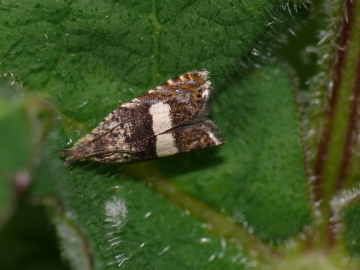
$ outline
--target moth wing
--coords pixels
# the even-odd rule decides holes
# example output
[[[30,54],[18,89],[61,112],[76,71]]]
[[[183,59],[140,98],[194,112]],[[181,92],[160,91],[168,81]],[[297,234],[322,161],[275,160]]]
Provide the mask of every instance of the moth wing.
[[[209,101],[211,97],[211,85],[208,79],[210,73],[204,70],[189,72],[174,78],[121,106],[106,116],[100,124],[89,133],[75,143],[73,148],[63,150],[61,155],[68,156],[64,165],[68,166],[77,160],[87,158],[102,162],[132,162],[174,154],[178,152],[185,152],[223,143],[222,139],[218,135],[217,129],[213,123],[205,120],[210,109]],[[170,145],[173,140],[174,148]]]
[[[195,150],[223,144],[224,142],[220,136],[217,127],[210,121],[208,120],[201,123],[179,127],[159,135],[141,139],[133,142],[122,145],[113,145],[109,148],[100,147],[98,148],[94,148],[90,154],[87,147],[86,155],[79,154],[70,157],[66,160],[65,165],[68,166],[78,159],[78,156],[100,162],[107,163],[116,163],[114,162],[127,163],[134,162],[162,157],[169,156],[179,153],[189,152]],[[103,145],[103,142],[97,142],[97,145]],[[81,151],[81,147],[76,150]],[[108,139],[104,136],[105,141]]]
[[[210,109],[209,101],[211,97],[211,86],[208,80],[209,76],[209,72],[205,70],[201,71],[195,71],[186,73],[178,77],[169,80],[163,84],[132,100],[122,105],[113,111],[102,120],[93,130],[78,141],[78,144],[87,143],[106,135],[118,127],[125,126],[127,127],[132,126],[134,131],[140,122],[143,129],[150,125],[150,129],[157,125],[159,126],[156,133],[157,134],[161,133],[178,126],[204,121]],[[145,119],[149,111],[153,119]]]
[[[101,122],[99,126],[94,129],[76,142],[73,148],[63,150],[61,153],[64,156],[68,156],[64,165],[70,166],[75,160],[87,158],[103,162],[110,162],[111,159],[118,159],[118,162],[128,162],[127,159],[130,158],[130,153],[142,152],[146,149],[155,136],[152,131],[152,121],[151,116],[147,113],[143,114],[141,110],[146,110],[148,112],[141,103],[139,110],[130,110],[126,108],[118,108],[110,114]],[[102,161],[101,160],[102,156],[107,158]],[[123,118],[119,114],[126,115]],[[113,157],[111,153],[115,154]]]
[[[210,110],[210,104],[209,102],[212,96],[211,90],[211,84],[209,80],[209,72],[205,70],[200,71],[195,71],[186,73],[178,77],[174,78],[138,97],[141,103],[149,105],[149,112],[152,117],[153,127],[155,135],[160,134],[177,127],[199,123],[205,121]]]
[[[179,127],[165,133],[135,142],[129,145],[131,149],[125,152],[121,151],[121,149],[114,149],[110,152],[104,153],[96,153],[98,154],[90,159],[97,161],[109,163],[118,162],[124,163],[134,162],[151,159],[174,155],[175,154],[188,152],[195,150],[223,144],[224,142],[220,136],[217,127],[210,121],[208,120],[204,122],[186,126]]]
[[[209,80],[209,72],[205,70],[197,71],[188,72],[180,76],[171,79],[159,86],[122,105],[113,111],[102,120],[99,125],[83,138],[79,140],[79,143],[83,143],[113,131],[114,128],[127,123],[143,121],[143,117],[153,108],[153,118],[157,118],[154,122],[159,118],[162,123],[160,123],[161,130],[158,130],[157,134],[164,132],[172,128],[188,124],[201,122],[205,120],[210,110],[209,100],[211,99],[211,84]]]
[[[156,137],[156,153],[157,157],[161,157],[168,156],[178,153],[182,153],[189,152],[193,150],[200,149],[208,147],[220,145],[224,143],[223,139],[221,138],[218,130],[216,126],[210,121],[208,120],[204,122],[198,123],[193,125],[183,126],[162,134]]]
[[[98,126],[93,129],[89,134],[92,139],[96,137],[101,136],[110,132],[121,125],[129,124],[138,120],[139,115],[135,114],[132,109],[133,108],[139,106],[139,101],[136,97],[134,99],[122,105],[113,111],[109,114],[100,122]]]

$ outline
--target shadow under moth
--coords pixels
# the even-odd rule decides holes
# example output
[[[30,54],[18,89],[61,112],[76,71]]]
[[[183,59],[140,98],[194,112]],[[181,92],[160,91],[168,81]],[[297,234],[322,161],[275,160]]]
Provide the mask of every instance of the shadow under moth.
[[[157,158],[223,144],[224,142],[219,136],[218,129],[207,117],[210,110],[211,88],[208,70],[189,72],[168,81],[122,105],[111,113],[94,129],[76,142],[73,148],[61,150],[61,154],[66,157],[65,166],[69,166],[77,160],[88,159],[104,163],[128,163]]]

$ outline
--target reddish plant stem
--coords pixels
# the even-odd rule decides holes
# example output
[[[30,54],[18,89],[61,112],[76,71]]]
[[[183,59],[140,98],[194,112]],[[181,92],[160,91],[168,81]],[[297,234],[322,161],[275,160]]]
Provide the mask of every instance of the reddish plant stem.
[[[323,186],[322,181],[324,180],[322,176],[323,171],[324,167],[324,161],[328,155],[331,132],[333,131],[333,123],[331,120],[334,116],[335,110],[335,106],[338,100],[339,94],[339,90],[342,78],[342,73],[344,66],[347,45],[350,37],[350,30],[351,25],[350,22],[353,22],[353,18],[352,5],[350,0],[346,0],[346,7],[349,12],[348,17],[348,21],[344,16],[340,26],[337,43],[338,45],[336,52],[334,56],[333,67],[333,85],[331,89],[331,95],[328,106],[325,109],[325,123],[323,131],[319,144],[314,171],[316,177],[314,184],[314,194],[315,202],[320,201],[323,197]]]
[[[322,234],[318,240],[325,247],[329,248],[335,245],[336,239],[336,225],[333,220],[334,213],[330,206],[330,202],[333,196],[345,186],[352,159],[352,150],[356,142],[357,132],[357,121],[358,115],[357,111],[360,103],[360,89],[357,81],[353,83],[351,95],[344,89],[345,79],[349,57],[350,44],[354,29],[356,1],[346,0],[343,6],[343,17],[341,22],[339,28],[332,67],[332,87],[328,89],[330,96],[328,105],[325,109],[323,122],[324,126],[319,144],[314,167],[314,174],[315,178],[313,188],[313,195],[314,201],[320,203],[319,211],[321,212],[320,225],[326,233]],[[337,153],[339,147],[342,147],[342,152],[339,157]],[[349,110],[341,110],[341,106],[348,106]],[[339,125],[339,119],[344,116],[343,123]],[[358,61],[356,70],[360,69]],[[332,166],[337,169],[328,169]]]

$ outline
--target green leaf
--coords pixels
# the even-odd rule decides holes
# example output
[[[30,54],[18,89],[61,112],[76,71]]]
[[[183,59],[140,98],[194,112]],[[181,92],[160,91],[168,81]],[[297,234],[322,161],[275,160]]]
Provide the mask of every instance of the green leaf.
[[[301,146],[299,135],[298,117],[289,76],[284,69],[275,65],[271,65],[261,69],[254,75],[245,79],[234,81],[228,85],[225,92],[218,91],[214,103],[213,117],[226,138],[226,144],[218,149],[210,149],[184,157],[178,156],[158,161],[157,166],[164,174],[183,190],[195,197],[199,198],[230,216],[236,217],[239,221],[249,224],[251,230],[268,241],[282,241],[302,230],[303,226],[309,221],[306,208],[307,201],[306,194],[306,184]]]
[[[0,100],[0,128],[1,132],[0,147],[0,170],[2,175],[12,173],[27,167],[31,150],[31,137],[30,130],[28,129],[25,109],[22,103],[18,102],[10,103],[5,100]]]
[[[40,153],[28,155],[25,149],[37,149],[44,136],[33,135],[34,125],[27,129],[20,109],[29,105],[3,106],[7,120],[17,124],[8,129],[9,135],[0,139],[4,152],[10,139],[15,141],[22,158],[0,156],[6,170],[16,172],[28,162],[37,165],[30,169],[32,182],[28,194],[46,204],[61,241],[62,252],[74,269],[111,269],[121,267],[129,269],[178,269],[191,268],[222,269],[262,267],[267,264],[288,270],[290,264],[299,267],[335,267],[348,259],[342,245],[347,246],[349,255],[357,257],[357,244],[351,244],[350,239],[356,239],[357,208],[348,210],[349,200],[338,209],[332,208],[335,193],[343,195],[348,187],[356,187],[358,173],[356,169],[356,143],[345,144],[346,138],[357,138],[357,125],[352,126],[349,115],[358,109],[351,98],[356,89],[358,72],[354,67],[358,60],[359,37],[357,32],[352,32],[344,68],[343,84],[338,87],[340,95],[330,117],[317,97],[309,97],[309,103],[321,104],[316,115],[301,112],[295,101],[299,96],[293,72],[286,64],[270,56],[275,45],[283,41],[285,33],[293,30],[307,13],[302,1],[227,1],[219,3],[212,1],[189,1],[176,3],[172,1],[101,1],[47,1],[43,3],[22,0],[15,4],[0,2],[0,26],[3,36],[0,46],[1,69],[5,78],[21,86],[22,93],[41,92],[53,100],[60,116]],[[78,162],[70,168],[65,168],[59,153],[97,125],[108,113],[129,100],[172,77],[188,71],[202,68],[209,70],[215,93],[211,118],[215,120],[227,143],[223,146],[150,162],[127,165],[103,165],[90,162]],[[341,242],[331,243],[332,236],[339,236],[338,231],[332,229],[336,214],[342,214],[346,230]],[[320,88],[310,86],[314,94],[321,93],[323,100],[329,94],[324,81],[319,80]],[[317,138],[328,139],[328,154],[323,160],[321,142]],[[329,72],[334,54],[319,68]],[[316,139],[301,141],[301,136],[314,132]],[[323,162],[325,170],[316,175],[316,165]],[[323,137],[323,125],[334,137]],[[336,7],[331,15],[340,17],[340,8]],[[342,130],[353,132],[351,136],[343,136]],[[358,14],[358,4],[350,15]],[[344,178],[338,177],[345,171],[350,173]],[[301,133],[300,124],[309,129]],[[294,249],[285,244],[293,241]],[[345,185],[337,187],[338,179]],[[311,259],[305,260],[310,249]],[[343,166],[349,156],[351,161]],[[355,19],[347,22],[354,25]],[[317,187],[324,193],[317,193]]]
[[[206,266],[214,269],[247,266],[247,257],[229,239],[236,239],[248,250],[265,251],[260,257],[272,256],[273,251],[247,232],[271,242],[282,241],[300,232],[309,221],[307,210],[305,177],[302,165],[303,160],[299,136],[298,118],[287,72],[282,67],[270,66],[259,70],[255,75],[241,81],[234,80],[225,93],[218,93],[214,107],[214,117],[227,140],[224,146],[151,162],[128,165],[101,165],[89,163],[78,163],[70,169],[63,167],[63,161],[56,155],[62,141],[53,137],[54,152],[45,157],[32,188],[33,194],[42,195],[42,186],[51,183],[60,197],[66,214],[79,229],[93,252],[95,268],[103,268],[108,265],[124,264],[126,268],[147,267],[167,268],[176,265],[180,268]],[[238,111],[240,121],[230,116],[230,111]],[[189,210],[190,216],[174,205],[179,205]],[[200,220],[212,227],[214,232],[209,232]],[[134,180],[131,175],[140,178],[146,182]],[[220,103],[228,104],[224,112]],[[240,228],[247,223],[247,230]]]
[[[3,226],[9,217],[14,207],[15,199],[15,191],[12,186],[16,173],[18,173],[18,177],[26,179],[26,166],[28,162],[31,149],[31,145],[29,131],[27,127],[27,122],[25,118],[24,109],[21,105],[21,103],[7,103],[4,99],[0,99],[0,228]],[[2,84],[2,89],[5,89]]]
[[[282,1],[252,1],[245,3],[230,1],[219,4],[206,1],[174,3],[170,1],[163,1],[158,3],[129,1],[123,3],[111,1],[78,1],[72,2],[47,1],[43,3],[22,0],[14,4],[1,3],[0,10],[1,19],[0,28],[4,38],[0,45],[1,57],[4,69],[18,75],[22,83],[32,91],[46,92],[52,96],[62,113],[73,120],[90,123],[93,127],[110,111],[118,106],[120,100],[126,101],[173,76],[179,75],[187,71],[206,68],[210,71],[217,86],[221,85],[227,77],[241,66],[239,59],[247,59],[251,52],[259,58],[266,56],[257,49],[270,47],[265,43],[274,36],[279,36],[278,31],[291,27],[297,16],[289,16],[286,5],[282,6]],[[284,18],[288,23],[283,23]]]
[[[57,240],[55,236],[54,227],[50,225],[45,214],[44,207],[38,205],[36,206],[27,204],[21,199],[17,201],[16,210],[7,224],[2,229],[0,233],[0,269],[31,269],[44,270],[48,269],[61,270],[67,269],[64,262],[60,262]]]
[[[320,36],[319,61],[319,73],[312,79],[310,93],[313,98],[306,111],[307,117],[307,133],[306,147],[310,149],[308,157],[309,162],[308,170],[312,180],[308,183],[311,191],[312,207],[313,214],[317,216],[316,228],[311,244],[318,249],[334,250],[343,252],[344,246],[352,248],[350,253],[356,258],[360,254],[355,241],[360,237],[354,232],[354,224],[357,220],[359,193],[359,182],[360,176],[358,168],[359,160],[359,122],[358,113],[360,105],[360,33],[358,29],[360,14],[360,6],[350,2],[345,3],[325,1],[323,6],[326,11],[326,15],[321,22],[324,29]],[[347,228],[343,232],[338,228]],[[353,235],[353,240],[350,240],[349,235]],[[358,266],[358,261],[354,261]]]
[[[34,96],[18,97],[10,92],[14,92],[14,87],[9,85],[2,79],[0,79],[0,178],[0,227],[2,227],[10,215],[14,207],[16,193],[22,194],[28,187],[31,177],[31,172],[34,162],[34,157],[38,150],[40,142],[49,130],[49,126],[54,112],[50,104],[39,97]]]

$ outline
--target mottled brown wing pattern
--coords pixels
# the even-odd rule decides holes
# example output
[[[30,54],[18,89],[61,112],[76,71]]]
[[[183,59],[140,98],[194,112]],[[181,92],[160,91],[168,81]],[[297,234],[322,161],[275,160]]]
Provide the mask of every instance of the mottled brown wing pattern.
[[[206,119],[210,109],[211,85],[208,80],[209,74],[206,70],[189,72],[170,80],[122,105],[104,118],[102,122],[88,134],[75,143],[74,147],[62,151],[62,155],[67,156],[65,163],[66,167],[80,159],[88,159],[103,163],[118,162],[123,163],[134,162],[172,155],[178,153],[188,152],[193,150],[222,144],[223,142],[215,125]]]

